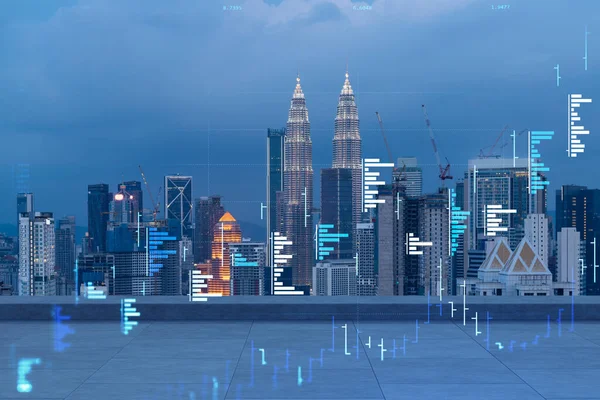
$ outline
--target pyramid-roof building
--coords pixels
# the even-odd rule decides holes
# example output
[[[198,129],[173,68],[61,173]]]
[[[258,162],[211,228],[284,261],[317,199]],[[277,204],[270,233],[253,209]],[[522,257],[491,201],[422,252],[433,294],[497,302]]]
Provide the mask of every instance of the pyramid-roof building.
[[[543,262],[533,247],[526,238],[523,238],[509,259],[500,272],[500,274],[507,275],[521,274],[525,275],[552,275],[548,268]]]

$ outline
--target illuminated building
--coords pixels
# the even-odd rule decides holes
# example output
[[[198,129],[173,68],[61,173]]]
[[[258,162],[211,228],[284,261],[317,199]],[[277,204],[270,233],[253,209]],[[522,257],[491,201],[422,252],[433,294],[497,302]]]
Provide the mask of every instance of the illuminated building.
[[[229,243],[240,243],[242,240],[242,233],[239,225],[233,216],[227,211],[220,219],[214,228],[212,248],[212,252],[211,273],[214,277],[209,282],[209,293],[220,293],[224,296],[230,296],[231,260],[231,256],[229,248]]]
[[[289,264],[292,269],[293,286],[308,286],[312,283],[311,275],[314,256],[313,251],[313,225],[312,221],[313,193],[312,144],[310,133],[310,123],[304,94],[298,76],[289,111],[284,146],[284,218],[285,236],[293,243],[288,250],[294,255]]]
[[[137,222],[133,209],[137,207],[137,202],[132,194],[127,191],[125,184],[120,184],[118,192],[113,197],[109,205],[109,222],[114,225],[126,224],[130,222]]]
[[[141,182],[137,181],[127,181],[122,183],[126,192],[133,196],[132,203],[131,218],[129,222],[137,223],[137,217],[138,213],[143,213],[143,193],[142,186]]]
[[[107,225],[109,218],[109,206],[110,198],[108,184],[95,184],[88,186],[88,217],[89,249],[87,249],[90,253],[97,252],[104,252],[106,249],[106,237]]]
[[[48,212],[36,212],[34,216],[29,213],[22,213],[19,220],[19,281],[18,294],[24,296],[56,296],[55,257],[55,235],[53,214]]]
[[[361,142],[358,113],[354,93],[349,81],[349,75],[347,71],[345,77],[345,81],[339,97],[336,116],[333,143],[333,168],[347,168],[351,170],[352,180],[352,210],[351,212],[352,218],[351,228],[348,232],[351,238],[351,243],[354,239],[354,229],[360,221],[362,200],[361,198],[362,192],[361,188],[362,184],[362,163]]]

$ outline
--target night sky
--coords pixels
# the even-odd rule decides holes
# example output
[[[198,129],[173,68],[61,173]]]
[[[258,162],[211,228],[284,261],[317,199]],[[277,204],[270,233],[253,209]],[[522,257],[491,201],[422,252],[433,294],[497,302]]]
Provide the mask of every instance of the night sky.
[[[507,0],[500,2],[461,0],[378,0],[358,3],[347,0],[229,0],[6,0],[0,6],[0,223],[14,223],[16,215],[14,164],[31,164],[29,187],[36,195],[36,210],[54,212],[56,217],[75,215],[81,227],[87,224],[87,183],[109,183],[114,191],[121,180],[141,180],[137,165],[143,166],[155,197],[165,174],[177,173],[194,175],[194,197],[223,194],[226,207],[239,220],[260,223],[260,203],[265,201],[266,164],[266,129],[284,127],[298,70],[311,120],[315,175],[315,205],[319,205],[318,169],[331,166],[334,117],[347,63],[359,110],[364,157],[387,157],[374,112],[381,112],[394,157],[417,156],[424,169],[424,191],[433,191],[440,184],[420,104],[425,103],[443,156],[448,157],[455,178],[463,175],[468,159],[477,157],[480,148],[492,145],[505,124],[516,130],[555,130],[555,139],[539,147],[548,166],[552,192],[562,184],[582,184],[599,189],[600,119],[600,0]],[[590,129],[586,152],[578,159],[567,158],[567,93],[581,93],[595,102],[580,109],[584,125]],[[583,69],[585,24],[590,32],[588,72]],[[527,156],[525,134],[517,141],[517,155]],[[554,65],[560,64],[561,84],[557,88]],[[492,4],[510,4],[507,10],[492,10]],[[512,144],[501,149],[508,158],[512,157]],[[223,10],[223,6],[242,6],[242,10]],[[371,5],[371,10],[353,10],[360,5]]]

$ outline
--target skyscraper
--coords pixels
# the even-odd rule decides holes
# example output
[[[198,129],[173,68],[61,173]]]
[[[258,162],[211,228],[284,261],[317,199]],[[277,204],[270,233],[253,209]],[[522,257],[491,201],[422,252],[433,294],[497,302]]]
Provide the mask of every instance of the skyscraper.
[[[117,193],[110,199],[109,206],[110,211],[109,214],[109,223],[116,225],[125,224],[137,222],[137,214],[136,210],[138,209],[137,201],[134,197],[134,195],[128,192],[125,184],[120,184]]]
[[[313,260],[312,221],[313,193],[312,144],[310,133],[310,123],[304,94],[298,76],[296,87],[291,102],[286,130],[284,149],[284,202],[285,212],[284,223],[287,239],[293,242],[289,250],[294,256],[289,264],[292,269],[294,286],[309,286],[312,280],[311,276]]]
[[[55,235],[53,214],[46,212],[36,212],[34,216],[28,213],[22,213],[19,222],[19,283],[18,294],[24,296],[56,296],[55,263]]]
[[[264,295],[264,271],[266,264],[266,247],[265,243],[257,243],[244,240],[240,243],[229,243],[229,249],[231,260],[231,270],[230,293],[232,296],[237,295],[254,295],[252,296]]]
[[[566,185],[557,191],[556,202],[556,217],[557,232],[559,232],[564,228],[576,228],[582,242],[582,246],[585,250],[585,264],[587,267],[585,274],[585,290],[587,295],[600,295],[600,267],[597,267],[598,261],[598,253],[600,246],[600,205],[600,190],[580,186]]]
[[[214,228],[216,224],[225,212],[224,208],[221,204],[221,197],[217,195],[207,197],[202,197],[195,200],[195,224],[194,247],[194,263],[203,263],[211,258]]]
[[[192,176],[169,175],[164,178],[165,205],[164,211],[166,219],[179,227],[178,237],[186,236],[192,239],[193,235],[193,225],[192,221],[193,217],[192,208],[193,208],[192,189]]]
[[[284,185],[284,148],[285,128],[280,129],[268,129],[267,136],[267,188],[266,231],[267,241],[269,239],[271,232],[280,232],[279,223],[277,219],[277,192],[283,191]],[[270,265],[269,255],[267,253],[267,265]]]
[[[90,244],[88,251],[92,253],[97,252],[105,252],[106,248],[106,237],[107,225],[109,218],[109,204],[110,200],[109,193],[109,188],[107,184],[96,184],[88,186],[88,231],[90,238],[89,242]]]
[[[418,165],[416,157],[402,157],[397,160],[396,168],[394,170],[394,174],[400,174],[404,168],[402,185],[404,185],[406,189],[406,197],[418,197],[422,195],[422,169]]]
[[[516,248],[524,234],[524,220],[530,209],[529,199],[535,197],[528,194],[528,188],[529,176],[527,159],[517,159],[513,165],[513,159],[478,159],[469,161],[469,169],[465,174],[464,189],[466,205],[462,209],[472,212],[468,222],[468,249],[484,249],[485,235],[484,237],[486,216],[484,212],[489,204],[500,206],[504,209],[513,209],[516,213],[508,214],[502,214],[501,226],[508,228],[507,236],[512,249]]]
[[[544,265],[548,266],[549,252],[549,243],[548,218],[543,214],[529,214],[525,220],[525,236],[536,251]]]
[[[360,221],[361,211],[362,162],[361,141],[358,113],[354,93],[349,81],[349,75],[347,71],[345,77],[345,81],[340,94],[337,109],[333,142],[333,168],[347,168],[351,170],[352,180],[352,230],[348,233],[353,233],[356,226]]]
[[[321,296],[356,296],[357,285],[356,268],[355,261],[351,259],[341,260],[330,260],[318,262],[313,268],[313,290],[312,295]]]
[[[376,296],[377,284],[375,249],[375,231],[373,223],[357,223],[356,234],[358,265],[357,288],[357,295],[362,296]]]
[[[450,282],[451,272],[449,242],[449,224],[448,195],[446,190],[441,190],[437,193],[422,196],[419,200],[419,229],[418,236],[421,242],[432,242],[431,246],[423,247],[423,255],[419,257],[419,266],[421,281],[419,285],[419,294],[425,295],[428,293],[432,296],[440,296],[440,289],[444,295],[450,292]]]
[[[33,216],[34,208],[34,202],[33,193],[17,193],[17,222],[18,222],[22,213],[32,213]]]
[[[74,281],[74,276],[73,272],[75,263],[76,252],[75,243],[75,217],[72,215],[59,219],[55,235],[55,254],[56,270],[61,280],[67,284]]]
[[[131,200],[132,202],[132,217],[130,221],[131,222],[137,223],[137,219],[138,213],[143,213],[143,196],[142,183],[138,181],[127,181],[122,183],[124,186],[124,190],[132,196]]]
[[[214,228],[212,248],[211,273],[214,277],[209,282],[209,293],[220,293],[224,296],[230,296],[231,265],[231,256],[229,248],[230,243],[238,243],[242,242],[242,233],[239,225],[233,216],[227,211],[220,219]]]
[[[580,265],[582,245],[579,232],[574,228],[563,228],[557,233],[558,251],[558,264],[556,281],[563,283],[573,283],[577,295],[581,294],[582,284],[581,280],[582,276]]]
[[[334,250],[324,259],[351,259],[354,257],[353,244],[353,192],[353,170],[349,168],[326,168],[321,170],[321,219],[320,224],[324,224],[333,225],[333,229],[329,229],[329,233],[341,233],[348,234],[348,238],[340,238],[338,243],[332,243]]]

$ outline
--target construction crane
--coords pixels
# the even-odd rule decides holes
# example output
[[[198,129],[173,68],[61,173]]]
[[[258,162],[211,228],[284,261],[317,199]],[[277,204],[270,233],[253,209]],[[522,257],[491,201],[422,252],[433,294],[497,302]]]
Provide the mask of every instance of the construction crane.
[[[379,113],[376,111],[375,113],[377,117],[381,132],[388,155],[389,161],[389,162],[394,164],[395,165],[390,147],[386,137],[383,123],[382,119]],[[406,180],[405,174],[406,166],[403,161],[404,165],[399,175],[399,180],[403,181]],[[398,170],[395,166],[392,171],[395,172]]]
[[[524,129],[515,135],[515,139],[520,136],[524,133],[528,131],[528,129]],[[501,149],[505,147],[510,144],[510,141],[506,141],[504,144],[499,147],[499,149]]]
[[[430,122],[425,105],[423,103],[422,108],[424,115],[426,124],[428,128],[431,141],[439,170],[439,177],[442,182],[442,188],[446,179],[454,179],[450,174],[449,176],[450,168],[450,163],[446,157],[446,164],[445,168],[441,163],[440,158],[436,143],[431,126]]]
[[[142,178],[149,196],[153,207],[152,214],[153,212],[153,221],[157,221],[157,215],[159,211],[160,203],[156,203],[153,197],[148,183],[142,168],[141,165],[138,165]],[[159,192],[160,194],[160,189]]]
[[[498,158],[500,156],[498,155],[494,155],[493,152],[496,147],[502,138],[504,134],[509,127],[507,124],[501,131],[496,139],[496,140],[493,145],[480,149],[479,159],[480,158],[494,158],[494,157]],[[489,147],[491,149],[486,153],[483,151]],[[503,147],[505,146],[501,146],[501,148]]]

